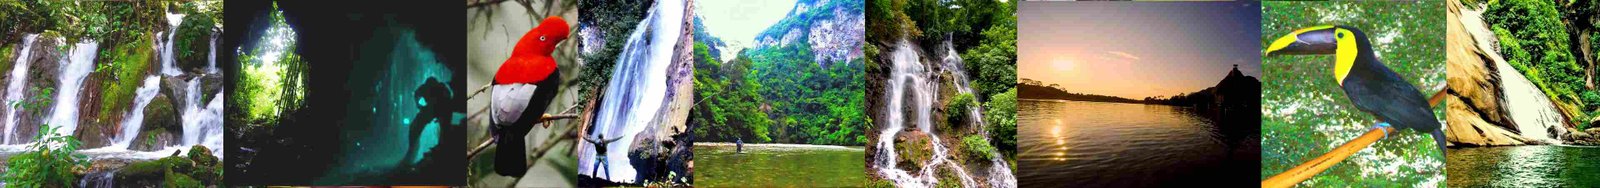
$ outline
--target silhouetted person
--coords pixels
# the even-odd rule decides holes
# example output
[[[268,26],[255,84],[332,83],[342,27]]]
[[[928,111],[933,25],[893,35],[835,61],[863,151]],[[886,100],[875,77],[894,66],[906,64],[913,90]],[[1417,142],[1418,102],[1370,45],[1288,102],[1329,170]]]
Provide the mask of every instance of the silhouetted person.
[[[448,119],[453,111],[440,106],[448,106],[440,104],[454,101],[451,89],[445,84],[434,78],[430,77],[414,92],[415,97],[421,99],[416,102],[420,111],[413,117],[409,126],[410,130],[410,146],[402,162],[409,162],[416,154],[419,147],[420,136],[427,124],[437,119]]]
[[[742,153],[742,137],[740,138],[736,138],[736,153]]]
[[[620,137],[616,138],[609,139],[605,139],[605,138],[602,132],[601,134],[597,134],[597,139],[584,138],[584,141],[588,142],[594,145],[596,152],[596,156],[597,160],[594,164],[593,171],[591,175],[599,175],[599,168],[604,165],[608,165],[606,158],[606,145],[620,139]],[[609,169],[605,175],[605,179],[609,182]]]

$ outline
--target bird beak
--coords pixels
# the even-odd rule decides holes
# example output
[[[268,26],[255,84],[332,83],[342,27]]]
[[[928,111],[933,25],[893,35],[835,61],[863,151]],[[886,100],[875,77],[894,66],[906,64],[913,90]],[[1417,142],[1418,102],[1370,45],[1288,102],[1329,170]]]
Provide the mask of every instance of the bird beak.
[[[1263,56],[1289,55],[1334,54],[1337,48],[1336,28],[1332,26],[1318,26],[1297,30],[1272,42],[1268,49],[1264,52]]]

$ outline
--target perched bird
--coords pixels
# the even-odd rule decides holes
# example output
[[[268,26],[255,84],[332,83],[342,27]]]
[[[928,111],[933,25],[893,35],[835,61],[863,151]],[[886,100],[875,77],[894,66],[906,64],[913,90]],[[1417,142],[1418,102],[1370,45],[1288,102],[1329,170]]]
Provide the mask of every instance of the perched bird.
[[[1446,144],[1441,128],[1427,100],[1419,90],[1389,68],[1378,59],[1366,35],[1357,28],[1337,25],[1328,25],[1299,29],[1271,43],[1264,55],[1268,56],[1285,55],[1307,55],[1330,54],[1335,55],[1334,77],[1349,99],[1360,110],[1376,116],[1385,123],[1379,123],[1379,127],[1391,125],[1420,132],[1431,132],[1442,154]]]
[[[569,29],[566,21],[556,15],[543,20],[539,25],[522,36],[515,45],[511,56],[499,67],[493,79],[491,95],[491,113],[492,135],[497,138],[497,154],[495,160],[495,170],[497,174],[508,176],[520,176],[527,170],[524,137],[542,117],[554,98],[561,83],[558,64],[551,56],[558,43],[568,38]]]

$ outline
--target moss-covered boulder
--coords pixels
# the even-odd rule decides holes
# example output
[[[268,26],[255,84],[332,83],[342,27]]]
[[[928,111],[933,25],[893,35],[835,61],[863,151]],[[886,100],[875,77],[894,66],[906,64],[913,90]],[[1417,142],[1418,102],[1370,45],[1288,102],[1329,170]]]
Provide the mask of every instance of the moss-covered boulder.
[[[171,98],[164,94],[157,94],[144,109],[144,117],[140,131],[140,135],[133,140],[132,147],[133,150],[150,151],[159,150],[167,146],[174,145],[177,141],[177,136],[181,136],[181,117],[171,101]]]
[[[218,185],[222,183],[221,166],[216,157],[211,155],[210,149],[197,145],[189,149],[189,155],[183,156],[175,155],[151,161],[133,162],[118,171],[117,183],[134,187],[201,187],[205,185]]]
[[[213,33],[215,25],[211,14],[197,14],[184,17],[183,22],[179,27],[174,38],[175,41],[174,46],[175,50],[174,55],[177,60],[177,65],[185,71],[194,72],[202,72],[209,64],[208,57],[212,44],[214,38]]]
[[[924,167],[926,162],[932,158],[932,149],[928,139],[929,135],[919,131],[903,131],[896,135],[895,140],[895,151],[898,152],[897,156],[896,166],[903,170],[912,171],[919,171]]]

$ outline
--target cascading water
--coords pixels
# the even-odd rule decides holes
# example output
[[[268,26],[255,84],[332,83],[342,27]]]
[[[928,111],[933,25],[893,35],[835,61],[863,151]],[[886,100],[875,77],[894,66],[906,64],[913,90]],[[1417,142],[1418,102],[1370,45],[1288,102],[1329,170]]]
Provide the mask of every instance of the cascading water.
[[[682,30],[684,3],[680,0],[662,0],[657,2],[632,32],[616,64],[604,94],[604,100],[598,111],[598,117],[592,135],[598,134],[609,135],[604,139],[622,138],[606,146],[608,152],[604,154],[608,160],[603,174],[611,181],[628,183],[634,181],[636,172],[630,163],[627,155],[635,135],[649,125],[663,108],[666,94],[666,68],[671,62],[673,48]],[[592,148],[585,148],[580,151],[579,167],[592,167],[597,152]],[[590,175],[597,174],[592,168],[580,168],[580,174]]]
[[[976,98],[981,98],[970,86],[970,82],[964,70],[964,65],[962,59],[954,49],[949,36],[944,42],[946,53],[943,62],[944,70],[950,72],[955,82],[956,90],[963,94],[972,94]],[[992,152],[991,161],[991,166],[988,171],[988,182],[991,187],[1016,187],[1016,180],[1011,171],[1007,162],[1003,160],[1004,156],[1000,155],[999,152]],[[982,106],[975,105],[968,108],[969,117],[974,117],[969,121],[980,127],[988,126],[982,117]],[[987,129],[979,129],[980,134],[986,139],[990,138]]]
[[[24,92],[30,63],[26,63],[26,60],[30,58],[34,40],[37,38],[37,34],[30,34],[23,37],[22,50],[19,52],[18,59],[12,63],[13,67],[9,76],[10,80],[7,86],[7,91],[5,103],[6,109],[6,116],[4,140],[0,140],[0,143],[11,144],[15,133],[15,129],[18,118],[18,110],[10,104],[20,101],[25,97]]]
[[[960,94],[969,94],[974,95],[974,99],[983,98],[973,91],[970,86],[970,82],[964,70],[964,65],[963,61],[953,47],[949,36],[944,40],[944,46],[946,50],[945,56],[942,62],[943,69],[949,72],[954,78],[956,89]],[[982,107],[978,105],[973,105],[968,108],[969,113],[968,117],[975,117],[969,119],[974,123],[980,127],[986,125],[982,118]],[[987,129],[981,129],[983,132]]]
[[[132,141],[139,135],[138,131],[141,129],[144,118],[144,109],[159,92],[160,88],[160,76],[149,76],[143,81],[143,85],[136,90],[136,95],[133,107],[122,123],[122,129],[119,136],[115,139],[115,143],[109,147],[114,148],[129,149]]]
[[[909,187],[930,187],[938,184],[936,172],[940,165],[945,165],[960,178],[963,187],[973,187],[977,184],[960,165],[946,159],[948,150],[934,133],[932,127],[932,110],[937,88],[929,78],[933,74],[922,65],[918,51],[909,42],[901,40],[892,53],[893,68],[888,83],[887,101],[889,106],[885,109],[885,128],[879,135],[876,151],[878,158],[874,162],[880,175],[898,186]],[[920,130],[927,134],[933,151],[931,159],[916,176],[895,166],[897,159],[893,137],[902,130],[906,121],[906,98],[909,94],[912,99],[913,111],[916,115],[914,121]]]
[[[174,45],[175,41],[174,38],[177,30],[181,25],[184,14],[175,14],[170,12],[165,15],[169,24],[169,29],[166,33],[166,38],[163,42],[160,51],[163,51],[161,55],[163,67],[162,72],[164,75],[171,76],[176,76],[182,74],[182,71],[176,68],[176,61],[174,57]]]
[[[208,102],[202,103],[202,95],[199,86],[200,79],[197,77],[189,82],[186,88],[187,92],[185,98],[185,106],[182,112],[183,135],[182,146],[203,145],[209,148],[221,148],[222,144],[221,136],[221,101],[223,94],[220,92]]]
[[[74,45],[66,58],[61,61],[61,72],[56,90],[57,94],[53,102],[54,106],[51,111],[51,116],[46,123],[57,128],[54,134],[73,135],[78,123],[78,101],[83,81],[94,68],[93,61],[97,54],[97,42],[87,40]]]

